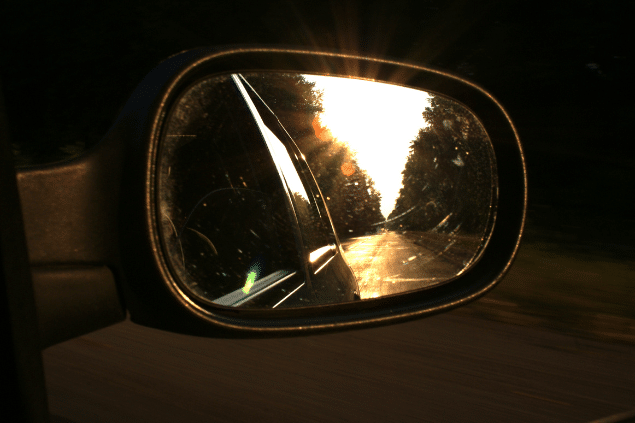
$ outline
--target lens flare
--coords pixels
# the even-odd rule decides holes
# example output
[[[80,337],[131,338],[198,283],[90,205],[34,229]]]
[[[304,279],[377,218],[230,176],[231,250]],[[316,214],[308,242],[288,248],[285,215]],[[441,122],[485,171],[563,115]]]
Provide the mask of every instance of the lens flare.
[[[256,272],[253,272],[253,271],[248,273],[247,280],[244,287],[242,289],[243,293],[248,294],[255,281],[256,276]]]
[[[247,274],[247,278],[244,286],[242,289],[243,293],[248,294],[255,282],[259,279],[262,274],[264,269],[263,270],[264,265],[262,256],[260,255],[254,259],[251,264],[249,270]]]
[[[341,169],[342,174],[348,177],[349,176],[353,175],[355,172],[355,168],[351,163],[345,162],[347,163],[342,164]]]
[[[316,116],[313,121],[312,124],[316,137],[323,141],[326,141],[332,138],[332,134],[331,132],[327,127],[323,126],[319,118],[319,117]]]

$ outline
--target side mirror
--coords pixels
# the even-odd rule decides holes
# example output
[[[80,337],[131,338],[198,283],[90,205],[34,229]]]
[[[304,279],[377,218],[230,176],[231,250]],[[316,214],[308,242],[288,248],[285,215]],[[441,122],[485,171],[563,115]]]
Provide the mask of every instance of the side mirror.
[[[118,305],[129,310],[133,321],[163,329],[209,336],[272,336],[376,325],[421,317],[467,304],[493,288],[510,266],[521,238],[526,206],[526,180],[524,160],[517,134],[505,111],[488,92],[462,78],[417,65],[333,53],[268,49],[202,50],[181,53],[164,61],[139,85],[102,144],[79,160],[19,173],[28,243],[37,268],[97,264],[109,267],[117,279]],[[54,205],[56,215],[72,209],[88,223],[74,229],[87,233],[106,231],[100,240],[71,235],[59,254],[47,253],[47,240],[28,235],[43,231],[34,220],[48,213],[36,188],[53,179],[59,181],[54,195],[87,203],[86,194],[97,200],[101,223],[86,216],[92,210],[68,203]],[[73,260],[71,249],[81,244],[85,258]],[[85,178],[59,176],[84,172]],[[81,295],[67,301],[81,301]]]

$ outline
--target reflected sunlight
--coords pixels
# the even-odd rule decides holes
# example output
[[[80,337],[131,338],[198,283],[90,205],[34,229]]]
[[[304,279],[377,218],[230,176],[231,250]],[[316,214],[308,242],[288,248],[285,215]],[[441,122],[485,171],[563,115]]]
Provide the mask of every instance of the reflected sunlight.
[[[293,193],[301,195],[304,200],[308,202],[309,199],[302,182],[285,147],[276,136],[268,127],[264,126],[264,130],[265,140],[271,152],[276,158],[276,165],[280,168],[281,172],[284,176],[285,180],[291,189]]]
[[[426,92],[394,85],[354,79],[308,75],[304,75],[305,79],[316,83],[315,88],[323,92],[322,102],[324,110],[319,117],[319,122],[314,122],[315,133],[321,138],[331,135],[339,141],[347,144],[355,152],[359,164],[373,179],[382,196],[381,212],[386,218],[393,209],[402,184],[402,174],[408,155],[410,143],[417,135],[420,129],[427,126],[422,115],[430,97]],[[342,172],[345,174],[351,170],[342,168]]]

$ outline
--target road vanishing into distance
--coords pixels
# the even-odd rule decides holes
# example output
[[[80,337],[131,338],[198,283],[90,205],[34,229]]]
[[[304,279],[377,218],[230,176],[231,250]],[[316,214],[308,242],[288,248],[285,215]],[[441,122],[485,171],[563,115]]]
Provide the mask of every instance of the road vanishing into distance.
[[[480,241],[469,239],[469,242],[464,238],[457,242],[457,237],[451,237],[446,235],[417,232],[398,233],[394,232],[384,232],[376,234],[342,240],[345,258],[358,280],[361,298],[366,299],[418,289],[446,281],[458,275],[466,267],[477,251]]]
[[[46,349],[43,356],[52,422],[263,422],[267,421],[290,422],[587,422],[635,409],[635,346],[574,336],[574,331],[564,333],[480,318],[476,311],[481,302],[497,302],[487,297],[455,311],[397,325],[316,336],[273,339],[209,339],[170,333],[142,327],[127,321]],[[407,233],[396,236],[385,234],[346,241],[348,252],[364,248],[376,252],[389,243],[406,249],[397,254],[398,263],[414,255]],[[535,274],[518,259],[512,270],[515,284],[530,283]],[[410,261],[410,265],[425,259],[425,253]]]

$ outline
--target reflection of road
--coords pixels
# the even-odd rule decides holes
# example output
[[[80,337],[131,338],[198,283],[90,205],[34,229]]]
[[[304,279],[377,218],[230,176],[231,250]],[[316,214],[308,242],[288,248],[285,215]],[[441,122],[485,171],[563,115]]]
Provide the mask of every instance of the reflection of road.
[[[342,242],[345,258],[358,279],[361,299],[372,298],[421,288],[445,281],[457,275],[465,266],[476,250],[476,247],[467,248],[457,245],[455,240],[436,234],[414,233],[400,234],[392,232],[349,239]]]

